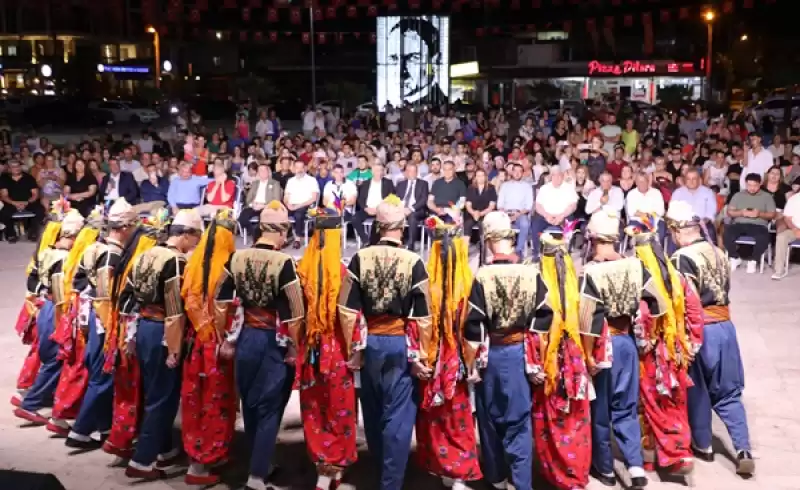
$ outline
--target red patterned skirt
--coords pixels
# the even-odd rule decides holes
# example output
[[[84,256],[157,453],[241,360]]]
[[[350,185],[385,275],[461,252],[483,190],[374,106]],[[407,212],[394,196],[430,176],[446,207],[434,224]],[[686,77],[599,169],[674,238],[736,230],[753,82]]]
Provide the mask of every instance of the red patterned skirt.
[[[338,338],[322,338],[321,343],[320,372],[315,372],[314,366],[304,365],[298,371],[300,386],[299,392],[303,425],[306,444],[311,461],[317,465],[318,474],[332,476],[357,461],[357,444],[356,440],[357,426],[356,395],[352,372],[347,368]]]
[[[467,481],[479,480],[483,478],[478,459],[474,421],[467,382],[457,382],[452,399],[445,401],[443,405],[434,406],[427,410],[420,410],[417,417],[416,430],[417,449],[416,456],[417,463],[426,471],[437,476]],[[421,382],[421,389],[425,389],[426,382]]]
[[[137,435],[141,418],[142,407],[141,377],[138,362],[135,356],[131,354],[125,361],[117,366],[114,372],[114,395],[111,432],[103,447],[106,452],[119,456],[125,456],[133,450],[133,442]]]
[[[691,442],[691,432],[688,420],[687,391],[691,383],[686,373],[678,372],[678,386],[671,389],[669,397],[658,392],[657,385],[656,350],[640,355],[640,405],[642,433],[642,445],[644,450],[655,450],[658,466],[664,468],[692,459]],[[663,366],[662,371],[666,376],[668,367]],[[664,346],[659,342],[657,349]]]
[[[69,353],[69,358],[64,363],[56,390],[52,414],[53,418],[72,420],[77,417],[88,385],[89,374],[84,362],[86,344],[83,333],[78,332],[74,345],[74,350]]]
[[[35,316],[31,315],[26,304],[23,305],[18,317],[15,329],[22,339],[23,344],[31,346],[17,379],[16,388],[19,390],[27,390],[32,386],[38,374],[41,364],[41,360],[39,356],[39,348],[38,329],[35,320]]]
[[[216,342],[212,341],[200,344],[196,340],[191,352],[183,364],[181,395],[181,418],[183,446],[192,461],[205,465],[217,464],[227,459],[235,427],[237,405],[238,401],[235,388],[233,360],[224,360],[218,355]]]

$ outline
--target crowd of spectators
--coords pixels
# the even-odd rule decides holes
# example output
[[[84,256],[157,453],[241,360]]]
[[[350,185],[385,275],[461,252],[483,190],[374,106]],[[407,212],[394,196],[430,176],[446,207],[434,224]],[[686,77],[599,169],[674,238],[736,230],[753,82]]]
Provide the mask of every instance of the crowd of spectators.
[[[691,113],[666,113],[648,120],[643,113],[626,116],[620,124],[612,112],[603,118],[577,119],[568,110],[553,116],[545,112],[520,122],[518,115],[500,109],[459,116],[452,110],[414,112],[410,108],[390,109],[384,114],[337,118],[309,108],[302,116],[302,132],[290,135],[273,113],[261,112],[252,132],[246,113],[236,119],[231,136],[188,123],[180,141],[165,142],[151,131],[144,131],[140,138],[93,140],[57,149],[44,138],[25,138],[15,147],[3,145],[0,182],[1,218],[7,240],[17,240],[14,223],[22,215],[30,238],[34,240],[49,203],[63,196],[85,215],[96,205],[124,197],[142,213],[164,205],[174,210],[197,207],[206,218],[223,206],[236,209],[241,227],[252,232],[259,212],[272,200],[282,200],[294,221],[294,247],[301,248],[309,210],[316,206],[340,206],[362,246],[370,241],[369,227],[379,201],[394,193],[404,203],[409,226],[405,245],[414,250],[420,238],[421,225],[428,216],[463,222],[465,233],[476,238],[483,216],[495,209],[507,212],[519,231],[517,253],[537,258],[540,233],[569,221],[584,221],[599,209],[612,210],[629,222],[651,215],[661,219],[670,200],[687,201],[704,222],[710,239],[725,247],[734,267],[746,260],[749,273],[772,243],[776,243],[775,280],[784,277],[787,245],[800,237],[800,197],[800,120],[780,132],[771,120],[758,121],[736,112],[713,118],[699,107]],[[659,232],[667,238],[663,220]]]

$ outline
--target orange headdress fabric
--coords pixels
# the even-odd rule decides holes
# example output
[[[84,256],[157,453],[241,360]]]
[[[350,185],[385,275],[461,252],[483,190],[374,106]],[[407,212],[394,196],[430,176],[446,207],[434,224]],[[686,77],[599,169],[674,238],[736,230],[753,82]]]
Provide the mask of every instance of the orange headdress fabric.
[[[305,334],[305,342],[309,349],[317,346],[319,337],[334,333],[337,319],[337,302],[342,281],[341,245],[341,229],[325,229],[316,231],[311,238],[308,246],[298,265],[297,271],[302,283],[307,304],[307,312]],[[320,239],[324,232],[324,246],[320,250]]]
[[[455,333],[462,328],[465,317],[465,312],[470,290],[472,283],[472,274],[469,264],[467,243],[461,237],[453,237],[446,240],[450,244],[445,252],[447,256],[445,261],[443,257],[443,248],[445,240],[438,240],[433,243],[429,258],[428,265],[431,305],[432,334],[430,345],[431,352],[427,352],[427,358],[433,362],[438,358],[439,345],[443,339],[451,348],[456,345]],[[444,325],[443,333],[445,338],[441,339],[440,325]],[[463,310],[458,317],[459,307]],[[444,295],[445,301],[444,306],[442,300]]]

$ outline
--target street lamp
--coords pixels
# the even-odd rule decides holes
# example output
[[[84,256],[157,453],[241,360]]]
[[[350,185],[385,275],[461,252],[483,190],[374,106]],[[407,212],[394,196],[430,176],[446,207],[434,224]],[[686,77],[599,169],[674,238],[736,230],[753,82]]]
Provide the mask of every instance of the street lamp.
[[[707,26],[707,48],[706,65],[705,88],[705,97],[707,104],[711,99],[711,82],[713,47],[713,22],[715,18],[715,12],[712,10],[708,10],[702,14]]]
[[[161,78],[161,72],[160,49],[160,37],[158,32],[156,28],[151,25],[146,27],[146,32],[152,34],[153,34],[153,42],[155,57],[155,82],[156,88],[160,88]]]
[[[748,40],[748,36],[747,34],[743,34],[740,39],[742,42],[743,40],[743,42]]]

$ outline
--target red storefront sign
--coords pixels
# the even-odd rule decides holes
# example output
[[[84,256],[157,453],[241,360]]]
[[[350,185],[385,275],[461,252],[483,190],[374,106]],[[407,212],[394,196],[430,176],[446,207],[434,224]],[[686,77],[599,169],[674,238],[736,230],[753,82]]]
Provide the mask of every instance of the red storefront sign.
[[[644,74],[657,72],[656,65],[652,63],[647,63],[636,61],[630,61],[626,60],[621,63],[613,64],[608,64],[593,60],[588,65],[589,75],[603,75],[620,76],[628,74]]]

